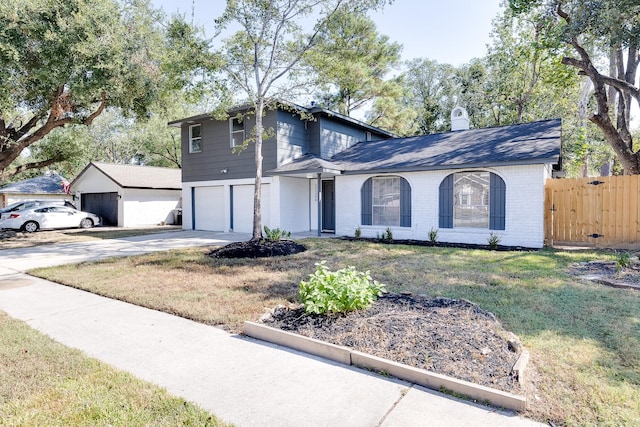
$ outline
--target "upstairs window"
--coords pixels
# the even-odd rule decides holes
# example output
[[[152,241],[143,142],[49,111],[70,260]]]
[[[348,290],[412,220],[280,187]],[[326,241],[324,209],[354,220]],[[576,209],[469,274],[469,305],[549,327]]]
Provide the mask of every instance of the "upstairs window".
[[[189,126],[189,153],[198,153],[202,151],[202,141],[201,128],[201,124],[198,124]]]
[[[476,172],[464,172],[451,174],[444,179],[440,185],[439,194],[439,227],[444,228],[481,228],[495,230],[505,230],[505,197],[506,189],[504,181],[498,175],[484,171]]]
[[[245,137],[244,123],[238,117],[234,117],[229,119],[230,137],[230,147],[233,148],[242,145],[244,141]]]
[[[361,189],[361,219],[362,225],[394,226],[411,227],[411,189],[408,183],[404,178],[397,176],[389,176],[387,177],[381,177],[369,178],[363,185]]]

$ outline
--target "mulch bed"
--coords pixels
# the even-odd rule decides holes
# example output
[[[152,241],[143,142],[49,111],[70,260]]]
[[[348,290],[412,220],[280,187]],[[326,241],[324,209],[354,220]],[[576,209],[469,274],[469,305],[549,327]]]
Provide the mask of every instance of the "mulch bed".
[[[319,315],[306,315],[303,307],[288,308],[279,306],[261,320],[270,326],[327,342],[348,347],[368,354],[497,389],[517,394],[522,391],[517,379],[510,373],[522,349],[517,337],[503,329],[492,313],[486,312],[471,302],[445,298],[431,298],[409,295],[386,294],[375,302],[370,308],[345,314]]]
[[[209,256],[216,258],[254,258],[293,255],[305,251],[306,247],[291,240],[268,241],[264,240],[251,240],[249,241],[237,242],[231,243],[225,246],[215,249],[209,253]]]
[[[627,267],[623,268],[618,267],[616,261],[608,261],[597,260],[593,261],[577,263],[571,266],[569,273],[587,280],[605,285],[614,287],[640,290],[640,262],[637,261],[632,263]]]
[[[512,246],[498,245],[494,246],[479,244],[454,243],[424,240],[408,239],[390,239],[361,237],[339,236],[334,239],[353,241],[361,241],[373,243],[395,245],[407,245],[433,247],[458,248],[467,249],[478,249],[500,251],[537,251],[540,249],[517,246]]]

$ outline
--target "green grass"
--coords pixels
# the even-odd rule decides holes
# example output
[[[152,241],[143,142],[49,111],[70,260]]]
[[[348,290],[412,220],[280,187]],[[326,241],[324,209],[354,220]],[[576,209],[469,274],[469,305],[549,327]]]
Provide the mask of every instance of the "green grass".
[[[361,271],[370,271],[373,279],[386,284],[389,291],[410,291],[417,294],[467,299],[494,313],[507,328],[517,334],[532,354],[528,377],[527,396],[531,405],[527,415],[540,420],[579,426],[601,426],[640,425],[640,292],[613,288],[582,281],[566,273],[571,263],[596,259],[616,260],[612,252],[581,251],[569,252],[546,250],[526,252],[509,252],[377,244],[324,239],[308,239],[304,241],[309,250],[291,257],[250,260],[221,260],[208,258],[204,249],[189,249],[36,271],[41,277],[212,324],[221,325],[232,331],[238,331],[242,320],[255,320],[267,309],[279,303],[297,302],[298,283],[314,271],[316,262],[327,259],[327,267],[334,271],[352,265]]]
[[[222,426],[226,425],[204,410],[182,399],[171,396],[164,390],[88,357],[79,351],[68,348],[35,331],[22,322],[10,318],[0,311],[0,425],[7,426],[169,426],[183,425],[204,426]]]

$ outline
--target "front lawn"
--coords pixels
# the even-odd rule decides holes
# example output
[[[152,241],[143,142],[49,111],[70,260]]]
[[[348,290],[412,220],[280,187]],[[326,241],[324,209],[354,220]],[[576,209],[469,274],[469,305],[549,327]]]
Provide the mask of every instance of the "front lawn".
[[[586,251],[567,252],[547,250],[528,252],[499,252],[479,250],[388,245],[327,239],[308,239],[303,241],[309,251],[292,256],[267,259],[214,259],[207,256],[208,249],[187,249],[105,261],[37,270],[33,274],[54,281],[222,327],[233,332],[239,332],[243,320],[254,320],[274,305],[297,301],[298,283],[315,270],[314,264],[322,260],[333,270],[353,265],[360,270],[370,270],[373,278],[386,284],[389,291],[410,291],[417,294],[467,299],[496,314],[506,328],[518,334],[532,355],[527,394],[530,404],[528,415],[542,421],[550,420],[571,425],[640,425],[640,292],[610,288],[582,281],[565,272],[572,262],[614,258],[611,254]]]
[[[171,396],[164,390],[88,357],[79,351],[71,349],[30,328],[22,322],[14,320],[0,311],[0,425],[7,426],[173,426],[181,425],[216,426],[227,426],[204,410],[182,399]]]

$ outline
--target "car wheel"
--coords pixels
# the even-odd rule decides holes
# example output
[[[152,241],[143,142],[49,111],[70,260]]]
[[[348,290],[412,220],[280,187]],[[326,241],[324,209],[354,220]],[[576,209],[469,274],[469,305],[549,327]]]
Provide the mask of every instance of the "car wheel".
[[[81,221],[80,226],[82,228],[89,228],[93,227],[94,223],[93,222],[90,218],[85,218]]]
[[[33,221],[28,221],[22,226],[22,230],[28,232],[28,233],[32,233],[38,230],[39,229],[39,225],[37,222]]]

